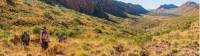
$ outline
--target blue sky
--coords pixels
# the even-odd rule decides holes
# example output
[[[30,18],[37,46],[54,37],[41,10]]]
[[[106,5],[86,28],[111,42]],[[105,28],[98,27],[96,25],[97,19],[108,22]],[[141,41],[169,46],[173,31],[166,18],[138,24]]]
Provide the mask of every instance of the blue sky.
[[[136,4],[140,4],[142,6],[146,9],[153,9],[157,8],[161,5],[166,4],[174,4],[178,6],[179,6],[184,3],[188,1],[192,1],[200,3],[199,2],[199,0],[119,0],[117,1],[122,1],[128,3]]]

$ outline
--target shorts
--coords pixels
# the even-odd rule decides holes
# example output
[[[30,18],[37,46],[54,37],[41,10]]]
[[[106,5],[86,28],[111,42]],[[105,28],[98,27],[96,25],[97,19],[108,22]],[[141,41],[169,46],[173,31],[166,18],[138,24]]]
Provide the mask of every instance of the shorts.
[[[47,49],[48,47],[48,42],[44,40],[42,40],[41,46],[43,49]]]

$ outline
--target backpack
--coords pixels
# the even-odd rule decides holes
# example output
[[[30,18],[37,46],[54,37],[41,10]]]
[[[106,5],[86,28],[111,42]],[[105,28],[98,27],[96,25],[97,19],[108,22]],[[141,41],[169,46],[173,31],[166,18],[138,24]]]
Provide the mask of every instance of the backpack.
[[[22,34],[21,39],[22,42],[29,42],[30,41],[30,37],[28,33],[26,33],[26,32]]]

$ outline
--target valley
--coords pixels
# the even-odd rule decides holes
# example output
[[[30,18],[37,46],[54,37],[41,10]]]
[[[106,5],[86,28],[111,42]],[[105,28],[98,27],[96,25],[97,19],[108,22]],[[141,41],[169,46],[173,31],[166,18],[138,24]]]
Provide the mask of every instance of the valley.
[[[156,11],[156,13],[148,11],[139,5],[131,4],[113,0],[52,0],[0,0],[0,56],[54,56],[59,55],[70,56],[198,56],[199,46],[199,4],[191,2],[187,2],[180,7],[174,8],[180,13],[181,14],[173,15],[165,14],[161,15],[164,11]],[[42,51],[39,41],[40,36],[39,34],[43,27],[45,27],[48,29],[49,35],[50,40],[48,49]],[[30,35],[30,46],[23,46],[20,42],[20,37],[23,32],[28,32]],[[67,38],[65,42],[59,43],[57,37],[59,34],[63,34]],[[164,9],[171,12],[171,11],[175,9]],[[182,10],[186,8],[188,10]]]

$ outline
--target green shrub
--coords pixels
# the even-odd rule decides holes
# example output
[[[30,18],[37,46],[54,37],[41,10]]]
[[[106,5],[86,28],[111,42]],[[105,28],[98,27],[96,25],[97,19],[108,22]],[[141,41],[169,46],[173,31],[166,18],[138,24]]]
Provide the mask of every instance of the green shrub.
[[[14,33],[8,32],[0,32],[0,39],[7,38],[11,37],[13,34]]]
[[[42,27],[38,26],[37,26],[33,28],[32,32],[35,34],[39,34],[42,29]]]
[[[50,31],[51,36],[52,35],[59,36],[57,35],[62,34],[68,37],[72,37],[79,34],[79,30],[68,30],[64,28],[55,28],[57,29],[52,29],[54,30]]]
[[[85,24],[81,22],[80,17],[77,16],[74,20],[75,22],[81,25]]]
[[[4,29],[3,30],[10,28],[10,26],[9,25],[4,23],[0,23],[0,29]]]
[[[91,50],[91,46],[88,44],[84,44],[80,47],[83,47],[81,48],[87,51]]]
[[[189,21],[185,21],[187,22],[182,22],[178,24],[180,30],[183,31],[189,28],[191,24],[191,22]]]
[[[168,33],[173,30],[169,29],[163,29],[159,31],[159,35],[166,34],[164,33]]]
[[[53,25],[55,25],[59,27],[60,26],[67,28],[68,28],[68,22],[67,22],[63,19],[58,19],[60,20],[55,20],[53,23]]]
[[[137,44],[141,45],[145,43],[146,42],[151,40],[153,35],[149,32],[144,33],[140,34],[139,34],[134,38]]]
[[[102,33],[102,30],[98,28],[96,28],[93,30],[97,33]]]

